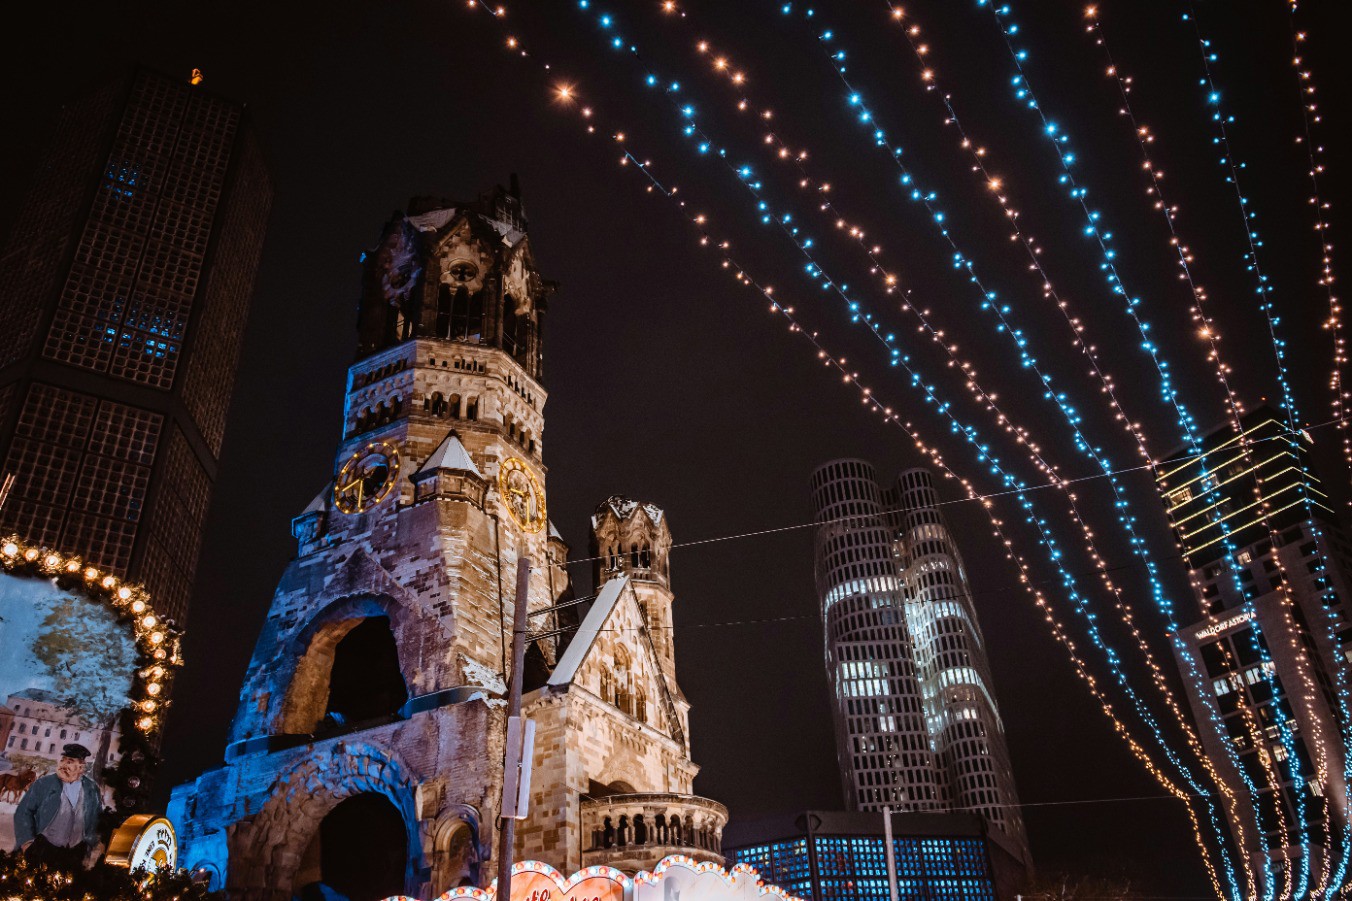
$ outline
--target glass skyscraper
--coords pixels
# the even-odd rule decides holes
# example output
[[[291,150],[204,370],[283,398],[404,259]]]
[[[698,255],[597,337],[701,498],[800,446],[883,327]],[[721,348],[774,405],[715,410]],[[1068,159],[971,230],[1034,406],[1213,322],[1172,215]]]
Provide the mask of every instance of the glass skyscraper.
[[[832,688],[840,770],[848,805],[854,810],[967,811],[979,814],[1018,848],[1021,859],[1028,861],[1026,838],[982,637],[961,556],[945,521],[930,472],[920,469],[905,470],[889,489],[880,487],[874,467],[862,460],[845,459],[824,464],[812,476],[812,493],[816,523],[815,573],[826,635],[827,666]]]
[[[56,138],[33,182],[0,258],[0,468],[15,484],[0,513],[0,531],[78,556],[104,569],[145,583],[160,612],[181,622],[186,614],[272,195],[269,175],[242,106],[182,80],[140,70],[67,106],[58,118]]]

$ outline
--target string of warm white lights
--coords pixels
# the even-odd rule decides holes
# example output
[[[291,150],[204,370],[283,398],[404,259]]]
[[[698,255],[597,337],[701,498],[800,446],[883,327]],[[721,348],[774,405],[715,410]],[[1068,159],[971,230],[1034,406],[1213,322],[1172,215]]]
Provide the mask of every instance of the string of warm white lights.
[[[1303,131],[1295,138],[1306,150],[1310,188],[1308,202],[1314,214],[1314,230],[1319,241],[1321,254],[1317,283],[1327,295],[1329,314],[1322,326],[1331,333],[1333,348],[1332,368],[1330,376],[1331,406],[1334,416],[1339,419],[1344,459],[1352,473],[1352,432],[1349,428],[1347,404],[1349,397],[1345,387],[1343,368],[1347,361],[1347,351],[1342,329],[1342,309],[1334,288],[1333,247],[1327,215],[1330,205],[1322,196],[1319,177],[1325,172],[1325,148],[1315,135],[1315,126],[1322,124],[1322,115],[1315,97],[1317,90],[1312,71],[1304,60],[1303,46],[1308,34],[1297,24],[1298,4],[1292,0],[1288,21],[1291,35],[1293,67],[1296,71]]]
[[[1232,426],[1240,437],[1246,433],[1240,418],[1242,413],[1228,379],[1230,368],[1224,363],[1217,343],[1220,337],[1218,328],[1205,312],[1206,295],[1193,278],[1191,264],[1194,260],[1193,255],[1178,233],[1176,222],[1177,207],[1166,200],[1161,182],[1162,173],[1153,160],[1148,145],[1156,140],[1154,133],[1138,121],[1130,100],[1131,78],[1123,74],[1109,50],[1097,10],[1091,6],[1086,11],[1086,31],[1094,36],[1095,42],[1105,53],[1107,75],[1115,80],[1121,102],[1119,112],[1129,120],[1143,160],[1142,167],[1148,173],[1149,183],[1147,194],[1154,197],[1154,207],[1162,212],[1170,232],[1171,241],[1180,269],[1180,277],[1187,281],[1193,298],[1192,316],[1199,325],[1199,333],[1210,345],[1209,360],[1214,364],[1217,377],[1225,392]],[[1246,464],[1256,472],[1253,446],[1241,437],[1241,444]],[[1333,878],[1334,885],[1340,883],[1346,857]],[[1265,517],[1270,535],[1276,545],[1276,531]],[[1234,568],[1235,588],[1242,593],[1242,587],[1238,582],[1238,569]],[[1345,684],[1341,688],[1342,704],[1346,709]],[[1347,680],[1340,673],[1340,683]],[[1322,881],[1328,885],[1327,875]]]
[[[1162,212],[1170,232],[1172,245],[1177,255],[1181,278],[1187,281],[1193,297],[1193,319],[1199,326],[1199,333],[1210,345],[1210,360],[1215,365],[1217,377],[1225,392],[1232,425],[1240,439],[1246,465],[1257,473],[1253,443],[1245,439],[1240,408],[1228,379],[1230,367],[1223,362],[1217,342],[1221,336],[1215,324],[1205,312],[1206,294],[1193,280],[1191,264],[1194,260],[1193,255],[1178,233],[1176,222],[1177,207],[1166,200],[1161,182],[1162,173],[1153,161],[1148,145],[1154,142],[1155,134],[1138,120],[1130,99],[1131,77],[1123,74],[1109,50],[1097,8],[1092,6],[1086,9],[1086,31],[1092,35],[1106,57],[1106,74],[1115,81],[1121,101],[1119,113],[1129,120],[1142,155],[1142,166],[1149,179],[1147,194],[1154,197],[1154,207]],[[1347,699],[1346,674],[1340,670],[1338,674],[1340,703],[1346,717]],[[1332,884],[1341,884],[1348,858],[1344,852],[1337,873],[1331,877]],[[1276,547],[1276,532],[1271,523],[1265,505],[1262,518]],[[1331,631],[1334,625],[1330,616],[1325,626]],[[1236,589],[1242,589],[1237,580],[1238,572],[1235,568]],[[1334,420],[1342,429],[1346,423]],[[1278,566],[1284,566],[1277,556]]]
[[[1026,98],[1029,106],[1037,111],[1044,125],[1044,131],[1053,136],[1059,157],[1062,161],[1063,175],[1070,177],[1069,165],[1066,160],[1067,155],[1060,145],[1064,143],[1065,134],[1056,135],[1056,129],[1047,127],[1047,119],[1032,93],[1022,69],[1022,61],[1028,57],[1026,51],[1016,50],[1012,42],[1013,35],[1017,33],[1018,26],[1006,21],[1009,11],[1008,5],[993,7],[995,18],[1018,73],[1014,81],[1017,90],[1017,95],[1021,100]],[[1270,789],[1274,797],[1280,797],[1280,783],[1277,771],[1271,760],[1264,759],[1264,763]],[[1288,839],[1285,824],[1285,811],[1283,806],[1277,806],[1279,839],[1282,846],[1286,846]],[[1290,879],[1290,868],[1285,868],[1282,873],[1287,886],[1283,894],[1289,894],[1293,889]],[[1304,796],[1298,796],[1297,804],[1303,832],[1304,828]],[[1289,754],[1290,737],[1284,727],[1281,731],[1283,744]],[[1307,884],[1308,862],[1306,858],[1301,878],[1301,885]],[[1227,536],[1226,541],[1227,552],[1233,555],[1234,550]],[[1253,643],[1258,644],[1258,635],[1256,630],[1251,632]],[[1271,878],[1264,878],[1265,887],[1272,886]],[[1238,572],[1232,568],[1233,577],[1238,580]],[[1251,731],[1256,730],[1256,722],[1251,725]],[[1084,206],[1083,191],[1079,200]],[[1255,817],[1258,821],[1258,810],[1255,806]],[[988,5],[983,0],[978,5]]]
[[[1293,424],[1299,415],[1291,389],[1285,358],[1285,343],[1278,331],[1279,318],[1271,299],[1271,287],[1261,267],[1259,251],[1263,244],[1254,221],[1257,216],[1241,186],[1241,171],[1247,166],[1236,158],[1227,126],[1234,123],[1235,117],[1222,111],[1222,94],[1217,86],[1213,66],[1218,60],[1218,54],[1204,33],[1194,6],[1190,4],[1182,19],[1190,23],[1200,51],[1202,67],[1200,83],[1206,91],[1216,134],[1212,141],[1221,149],[1220,163],[1227,173],[1226,181],[1232,188],[1244,226],[1247,245],[1246,268],[1254,275],[1259,304],[1268,325],[1285,412],[1289,423]],[[1326,891],[1331,883],[1340,884],[1348,866],[1352,849],[1346,840],[1337,875],[1330,873],[1331,856],[1325,854],[1321,861],[1321,880],[1314,893]],[[1321,783],[1327,784],[1328,767],[1325,737],[1317,734],[1314,741],[1317,763],[1316,769]],[[1283,576],[1283,616],[1294,628],[1294,603],[1284,566],[1279,559],[1278,564]],[[1297,664],[1308,691],[1317,691],[1314,675],[1307,669],[1305,657],[1299,656]],[[1349,704],[1346,673],[1338,671],[1341,704],[1345,723]],[[1304,801],[1304,778],[1294,765],[1292,778],[1299,804]],[[1313,522],[1312,500],[1303,481],[1300,487],[1303,502]],[[1271,509],[1263,495],[1263,480],[1258,473],[1258,500],[1265,514]],[[1329,831],[1331,812],[1326,804],[1324,810],[1325,830]],[[1352,824],[1346,824],[1344,832],[1345,839],[1352,839]],[[1303,857],[1302,873],[1309,869],[1309,854]],[[1331,633],[1334,626],[1332,615],[1324,623]],[[1352,761],[1348,761],[1345,776],[1352,773]],[[1312,159],[1311,178],[1317,176]],[[1303,884],[1296,892],[1303,893]]]
[[[1027,56],[1026,51],[1016,50],[1012,42],[1013,35],[1017,33],[1018,26],[1006,21],[1009,11],[1008,4],[992,8],[995,18],[1018,72],[1014,82],[1017,89],[1017,95],[1021,100],[1026,98],[1029,106],[1037,111],[1049,136],[1055,134],[1055,129],[1046,127],[1047,119],[1032,93],[1023,72],[1022,62]],[[1053,139],[1057,146],[1058,157],[1062,160],[1063,173],[1070,178],[1070,170],[1066,160],[1066,153],[1059,145],[1064,142],[1064,135]],[[1275,767],[1270,772],[1269,777],[1274,796],[1279,796],[1280,789],[1276,782]],[[1302,828],[1304,830],[1303,795],[1297,794],[1297,805]],[[1286,883],[1285,895],[1292,891],[1289,868],[1285,868],[1282,873]],[[1308,856],[1303,863],[1301,886],[1307,885],[1308,871]],[[1284,825],[1284,809],[1280,805],[1277,809],[1280,821],[1278,825]],[[1284,745],[1289,744],[1289,737],[1283,728],[1282,735]],[[1263,504],[1261,481],[1260,475],[1259,484],[1259,503]],[[1238,571],[1232,567],[1231,571],[1234,578],[1238,581]],[[1227,539],[1227,551],[1233,556],[1233,550]],[[984,6],[988,5],[988,0],[979,0],[979,5]],[[1281,838],[1282,846],[1286,844],[1287,839],[1284,833]],[[1289,595],[1284,585],[1283,594],[1289,602]],[[1301,782],[1297,773],[1296,782],[1298,789]],[[1255,630],[1253,639],[1256,644],[1258,637]],[[1271,880],[1265,880],[1265,885],[1271,885]],[[1325,770],[1321,763],[1321,775]],[[1083,194],[1080,202],[1083,206]],[[1326,818],[1328,811],[1325,807]]]
[[[719,242],[719,248],[723,253],[723,268],[730,269],[740,284],[753,287],[770,303],[771,311],[790,320],[790,332],[809,337],[824,363],[838,372],[846,384],[853,383],[860,392],[861,402],[884,417],[884,421],[903,429],[911,438],[920,452],[931,459],[946,476],[958,479],[970,495],[975,495],[974,488],[945,465],[938,450],[920,438],[908,424],[874,397],[871,390],[859,384],[856,376],[830,355],[813,334],[809,334],[793,319],[791,310],[774,301],[770,291],[758,284],[727,255],[728,242]],[[1174,796],[1186,801],[1187,794],[1173,786],[1156,766],[1119,718],[1076,652],[1074,644],[1060,627],[1041,592],[1034,588],[1029,588],[1040,609],[1053,627],[1054,634],[1070,654],[1080,676],[1114,725],[1114,729],[1126,739],[1134,755]],[[1021,582],[1027,585],[1029,581],[1027,565],[1013,549],[1013,542],[1004,534],[1001,522],[990,511],[990,501],[985,503],[995,533],[1005,547],[1007,555],[1019,567]],[[635,165],[649,180],[648,191],[660,190],[661,195],[672,200],[684,211],[684,201],[675,201],[675,190],[662,187],[636,156],[626,150],[622,161]],[[700,229],[701,246],[709,246],[711,239],[693,214],[685,213],[691,224]],[[1194,832],[1205,855],[1205,843],[1201,838],[1195,812],[1185,804]],[[1214,886],[1220,895],[1220,885],[1208,856],[1205,860]],[[508,49],[519,50],[519,42],[509,36]],[[593,111],[588,106],[582,110],[585,119],[590,121]],[[572,97],[572,90],[560,90],[560,96]],[[594,134],[597,128],[589,122],[586,131]],[[501,19],[503,12],[494,12]]]
[[[1157,688],[1165,697],[1177,722],[1187,735],[1190,746],[1205,766],[1211,765],[1184,714],[1136,623],[1120,587],[1113,583],[1102,565],[1098,571],[1144,656]],[[910,292],[904,292],[903,306],[917,315],[931,339],[945,347],[951,366],[959,366],[968,376],[968,387],[1006,428],[1017,432],[1021,438],[1027,439],[1027,431],[1017,426],[976,380],[974,369],[955,358],[956,345],[946,342],[938,331],[927,319],[925,312],[915,309],[910,300]],[[777,158],[791,160],[801,175],[800,188],[814,183],[803,163],[809,152],[792,153],[787,144],[772,127],[765,125],[765,140]],[[874,266],[872,272],[881,276],[890,294],[898,279],[884,267],[878,257],[881,247],[865,245],[863,229],[851,227],[848,232],[856,244],[865,250]],[[1070,513],[1086,538],[1086,547],[1091,559],[1100,564],[1103,559],[1096,546],[1092,532],[1076,507],[1073,494],[1068,494]],[[726,74],[733,85],[744,85],[747,80],[742,70],[731,65],[726,56],[713,54],[713,70]],[[1043,459],[1035,445],[1030,443],[1030,457],[1055,484],[1060,484],[1054,468]],[[829,197],[821,202],[820,209],[837,218],[836,229],[844,229],[847,223]],[[687,135],[698,135],[704,148],[712,145],[707,134],[688,123],[685,127]],[[1122,510],[1127,502],[1114,485],[1117,507]],[[1132,531],[1130,535],[1133,546],[1143,550],[1144,542]],[[746,111],[751,101],[743,94],[736,108]],[[708,41],[701,41],[697,47],[702,54],[711,54]],[[1151,573],[1157,595],[1163,597],[1163,593],[1151,565]],[[1224,784],[1212,771],[1213,780],[1226,791]],[[649,84],[658,80],[654,73],[648,72]],[[787,224],[789,217],[783,216],[780,221]],[[761,118],[769,120],[768,109]]]
[[[1067,576],[1065,585],[1072,600],[1085,620],[1095,641],[1102,646],[1107,658],[1118,674],[1118,681],[1129,694],[1135,694],[1117,664],[1116,654],[1103,642],[1088,608],[1071,578]],[[836,290],[854,313],[860,314],[860,303],[851,301],[834,281],[829,278],[806,250],[805,243],[810,246],[810,239],[798,239],[798,229],[790,226],[791,216],[786,215],[775,218],[794,240],[796,245],[809,259],[809,267],[819,275],[827,286]],[[706,153],[717,145],[711,137],[694,123],[694,107],[688,104],[674,104],[684,123],[682,127],[686,136],[698,138],[701,153]],[[608,14],[598,14],[597,20],[602,29],[608,32],[610,45],[617,49],[626,49],[637,58],[637,48],[616,33],[615,18]],[[1046,522],[1037,517],[1023,498],[1019,501],[1024,504],[1029,523],[1037,526],[1043,544],[1052,560],[1059,560],[1060,552],[1046,529]],[[733,167],[728,164],[753,191],[759,197],[760,181],[752,181],[750,166]],[[651,87],[657,87],[667,82],[650,69],[645,69],[645,81]],[[1078,515],[1078,511],[1072,511],[1085,534],[1089,536],[1091,552],[1096,560],[1101,560],[1092,544],[1092,532]],[[1138,711],[1158,736],[1158,728],[1144,705],[1136,702]],[[1153,658],[1148,659],[1154,669],[1158,686],[1168,694],[1169,690],[1162,673],[1155,664]],[[1128,609],[1125,619],[1139,643],[1144,644],[1143,637],[1132,620]],[[864,319],[877,336],[882,337],[868,313],[853,316],[855,320]],[[768,222],[773,217],[766,211],[767,206],[762,200],[759,204],[763,222]],[[1194,736],[1191,744],[1201,760],[1207,761]],[[1178,720],[1185,729],[1189,728],[1186,719],[1175,703]],[[715,156],[726,160],[726,151],[719,147]],[[971,426],[963,426],[954,419],[952,424],[970,432]],[[1076,429],[1077,440],[1087,448],[1087,443]],[[586,0],[581,0],[578,5],[585,10],[591,5]],[[740,83],[744,80],[739,73],[733,75],[734,83]],[[998,469],[1001,464],[992,457],[987,461]],[[933,392],[927,387],[927,393],[932,400]],[[1122,608],[1120,594],[1114,591]],[[716,60],[715,68],[723,68]],[[1119,496],[1119,505],[1126,502]],[[671,85],[675,86],[680,83],[672,80]],[[739,103],[739,108],[745,109],[745,105]],[[1166,754],[1173,753],[1166,747]],[[1115,589],[1109,581],[1110,590]]]

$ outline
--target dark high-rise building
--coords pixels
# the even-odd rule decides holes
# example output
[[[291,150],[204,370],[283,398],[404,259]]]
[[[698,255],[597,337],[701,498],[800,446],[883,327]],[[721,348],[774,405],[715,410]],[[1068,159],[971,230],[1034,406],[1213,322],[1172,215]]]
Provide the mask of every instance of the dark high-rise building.
[[[1208,617],[1176,632],[1174,647],[1204,749],[1228,790],[1238,798],[1239,823],[1231,819],[1232,833],[1260,871],[1311,867],[1315,879],[1324,864],[1341,853],[1342,833],[1349,819],[1344,732],[1348,725],[1340,694],[1345,695],[1352,630],[1348,617],[1352,588],[1352,550],[1309,462],[1309,435],[1291,430],[1280,415],[1264,406],[1242,417],[1239,431],[1229,425],[1214,430],[1201,441],[1200,453],[1181,454],[1160,466],[1157,485],[1185,557],[1198,605]],[[1332,834],[1325,832],[1325,817],[1331,818]]]
[[[183,621],[191,589],[272,195],[269,176],[242,106],[183,80],[141,70],[66,107],[60,116],[54,142],[34,180],[0,259],[0,461],[16,482],[0,514],[0,528],[146,584],[162,614]]]
[[[985,647],[961,556],[938,506],[939,499],[928,470],[905,470],[890,488],[881,488],[874,468],[865,461],[848,459],[823,464],[812,476],[812,493],[816,520],[815,571],[825,630],[828,676],[832,686],[840,772],[848,805],[854,810],[967,811],[978,813],[1008,838],[1023,860],[1028,861],[1026,838],[1001,721],[994,696]]]

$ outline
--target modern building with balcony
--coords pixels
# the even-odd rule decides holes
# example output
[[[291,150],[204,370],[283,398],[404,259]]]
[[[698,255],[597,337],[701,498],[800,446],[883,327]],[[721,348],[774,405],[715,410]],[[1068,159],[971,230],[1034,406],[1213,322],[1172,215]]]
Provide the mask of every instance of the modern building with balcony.
[[[1177,631],[1172,644],[1205,752],[1230,792],[1240,800],[1230,821],[1232,834],[1259,871],[1268,870],[1272,880],[1305,863],[1317,874],[1325,861],[1341,856],[1349,813],[1349,787],[1346,779],[1349,675],[1348,663],[1352,648],[1352,548],[1310,462],[1311,435],[1291,428],[1280,413],[1262,406],[1232,425],[1221,426],[1202,438],[1200,452],[1180,451],[1158,467],[1157,487],[1185,559],[1200,618]]]

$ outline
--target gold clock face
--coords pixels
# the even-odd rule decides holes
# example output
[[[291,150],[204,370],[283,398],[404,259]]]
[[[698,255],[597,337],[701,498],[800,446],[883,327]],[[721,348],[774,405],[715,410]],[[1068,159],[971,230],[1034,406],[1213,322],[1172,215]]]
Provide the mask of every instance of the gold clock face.
[[[335,481],[334,494],[335,504],[340,511],[348,514],[365,512],[384,500],[396,483],[399,470],[399,451],[394,445],[384,442],[372,442],[354,452],[344,464]]]
[[[498,479],[499,492],[509,514],[521,529],[527,532],[537,532],[544,528],[547,520],[544,493],[534,473],[518,458],[512,457],[504,460],[499,466]]]

